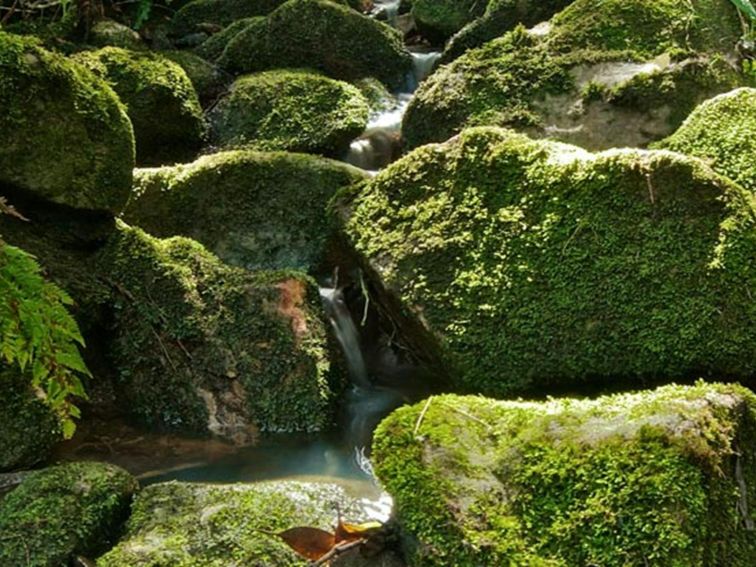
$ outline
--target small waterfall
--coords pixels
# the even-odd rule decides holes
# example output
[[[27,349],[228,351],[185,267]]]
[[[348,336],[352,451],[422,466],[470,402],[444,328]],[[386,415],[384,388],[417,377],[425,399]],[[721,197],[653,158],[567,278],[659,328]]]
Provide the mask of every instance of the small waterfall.
[[[368,388],[370,383],[364,359],[360,348],[359,335],[348,308],[344,300],[342,290],[337,288],[320,288],[320,294],[337,339],[342,347],[347,363],[349,373],[353,384],[357,387]]]
[[[373,173],[387,166],[398,157],[400,149],[400,139],[401,123],[411,96],[407,94],[399,94],[396,105],[388,110],[374,114],[371,118],[365,131],[361,137],[351,143],[349,150],[343,161]]]
[[[408,79],[410,92],[414,92],[423,80],[432,73],[437,62],[441,59],[442,51],[412,51],[413,67],[412,75]]]
[[[400,9],[401,0],[375,0],[371,14],[375,17],[380,16],[385,19],[387,24],[393,27],[397,27],[399,7]]]

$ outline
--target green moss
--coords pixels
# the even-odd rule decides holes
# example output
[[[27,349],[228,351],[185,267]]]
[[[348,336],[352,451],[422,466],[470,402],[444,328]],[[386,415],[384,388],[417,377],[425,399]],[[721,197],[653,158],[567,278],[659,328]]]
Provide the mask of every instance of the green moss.
[[[332,233],[326,214],[326,205],[337,190],[365,178],[363,173],[344,164],[312,156],[282,153],[262,153],[250,151],[234,151],[205,156],[193,163],[169,168],[137,170],[134,194],[124,218],[160,237],[183,235],[198,240],[228,263],[249,269],[271,269],[292,268],[312,270],[322,261]]]
[[[558,566],[587,565],[618,566],[652,564],[684,567],[710,565],[750,566],[756,546],[744,523],[752,522],[756,465],[753,444],[756,433],[756,395],[739,386],[700,383],[693,387],[668,386],[654,391],[611,396],[592,400],[551,400],[544,403],[502,402],[472,397],[442,396],[396,411],[379,426],[375,436],[373,458],[378,477],[394,498],[399,521],[406,534],[412,565],[541,565]]]
[[[92,45],[98,47],[112,46],[135,51],[148,49],[146,45],[142,40],[138,33],[127,26],[113,20],[104,19],[97,22],[92,26],[87,37],[87,41]]]
[[[588,145],[591,150],[630,144],[642,145],[670,134],[697,104],[709,97],[754,80],[724,62],[733,54],[742,31],[736,10],[728,0],[702,0],[696,3],[642,0],[608,0],[597,5],[592,1],[576,0],[551,20],[549,33],[544,36],[531,33],[519,28],[466,54],[440,69],[421,85],[408,109],[403,126],[403,134],[411,148],[429,142],[446,140],[466,126],[493,125],[526,129],[529,133],[572,141],[569,136],[576,131],[604,132],[603,137]],[[645,106],[630,107],[617,99],[586,106],[580,97],[586,81],[602,81],[614,88],[639,76],[652,77],[647,81],[656,87]],[[708,69],[705,73],[686,72],[691,60]],[[656,105],[649,111],[650,99]]]
[[[35,41],[0,32],[0,133],[0,184],[22,189],[53,202],[79,208],[104,210],[116,213],[124,206],[129,194],[134,157],[134,141],[131,126],[124,109],[111,89],[87,70],[62,56],[42,50]]]
[[[176,36],[186,35],[201,30],[203,24],[210,24],[225,27],[241,19],[266,15],[282,4],[285,0],[193,0],[182,7],[176,12],[171,22],[171,33]]]
[[[326,348],[326,333],[315,282],[296,272],[251,272],[225,265],[196,242],[185,238],[156,239],[137,229],[120,225],[100,258],[98,269],[107,276],[114,290],[111,357],[119,373],[119,395],[133,417],[148,427],[200,434],[212,433],[241,442],[248,441],[258,429],[269,431],[314,431],[329,425],[334,388]]]
[[[153,164],[190,158],[202,144],[205,133],[205,127],[197,94],[187,75],[180,66],[166,58],[154,53],[135,52],[113,47],[108,47],[97,51],[78,54],[76,59],[109,82],[122,101],[126,104],[129,117],[135,129],[137,162],[143,164]]]
[[[756,369],[756,307],[750,293],[756,284],[756,211],[751,195],[696,160],[668,152],[617,150],[592,155],[573,146],[532,140],[505,130],[483,128],[467,130],[445,144],[421,147],[379,174],[373,181],[339,200],[343,228],[382,295],[394,317],[409,324],[407,338],[461,388],[497,396],[528,388],[645,377],[677,378],[695,375],[751,377]]]
[[[98,560],[98,566],[107,567],[169,565],[181,565],[187,567],[226,567],[230,561],[240,565],[262,565],[273,567],[304,566],[308,563],[299,557],[279,539],[264,532],[278,532],[296,526],[309,526],[333,531],[339,505],[343,518],[353,521],[366,520],[366,515],[357,502],[345,495],[344,491],[336,486],[288,482],[225,486],[175,483],[155,485],[145,488],[136,500],[125,536],[119,545]]]
[[[127,515],[132,496],[137,489],[137,482],[125,471],[112,465],[82,462],[56,466],[33,473],[23,483],[0,502],[0,564],[11,566],[47,567],[67,564],[69,557],[74,554],[91,556],[107,548],[116,538],[121,524]]]
[[[324,0],[290,0],[269,15],[264,22],[255,22],[236,35],[228,44],[218,63],[234,73],[252,72],[284,67],[307,67],[322,70],[331,77],[348,81],[373,76],[392,88],[401,86],[411,68],[411,57],[403,45],[401,34],[388,26],[340,5]]]
[[[338,158],[346,152],[351,141],[363,132],[367,124],[369,111],[367,102],[355,86],[303,70],[277,70],[241,77],[232,86],[228,95],[215,106],[211,115],[215,141],[222,147],[247,147],[260,150],[282,150],[294,152],[318,153]]]
[[[222,54],[229,42],[240,32],[251,25],[256,23],[260,25],[265,21],[265,17],[251,17],[237,20],[225,27],[220,31],[214,34],[204,41],[195,49],[196,53],[210,61],[216,61]]]
[[[0,370],[0,423],[4,424],[0,432],[0,471],[28,468],[46,459],[55,443],[62,439],[59,420],[44,403],[29,388],[30,379],[8,370]]]
[[[384,112],[397,106],[397,99],[381,82],[376,79],[368,77],[354,82],[354,84],[360,91],[368,102],[371,114]]]
[[[191,82],[201,102],[206,105],[215,101],[225,90],[230,78],[215,65],[191,52],[174,50],[161,52],[163,56],[177,64],[183,69]]]
[[[719,96],[700,105],[673,135],[659,143],[656,147],[669,149],[702,158],[708,162],[714,170],[732,179],[751,191],[756,191],[756,89],[744,88]]]
[[[432,37],[447,38],[458,31],[466,24],[483,15],[486,9],[486,2],[477,0],[412,0],[412,14],[418,27],[424,34]]]

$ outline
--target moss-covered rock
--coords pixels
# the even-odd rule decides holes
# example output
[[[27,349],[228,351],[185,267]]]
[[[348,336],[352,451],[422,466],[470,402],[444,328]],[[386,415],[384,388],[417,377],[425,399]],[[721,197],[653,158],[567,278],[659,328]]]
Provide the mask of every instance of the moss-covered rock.
[[[702,161],[670,152],[615,150],[593,155],[573,146],[534,140],[504,129],[482,128],[466,130],[445,144],[422,147],[380,173],[372,181],[341,196],[339,208],[344,231],[369,271],[382,301],[414,347],[461,388],[494,396],[531,388],[644,377],[752,376],[756,368],[756,305],[751,295],[756,286],[756,211],[751,194],[710,170]]]
[[[96,22],[90,29],[87,39],[90,44],[97,47],[104,47],[111,46],[135,51],[148,49],[138,33],[127,26],[113,20],[106,19]]]
[[[348,149],[350,142],[361,134],[367,125],[369,110],[368,104],[359,89],[349,84],[303,70],[277,70],[241,77],[231,87],[229,94],[215,106],[210,116],[214,140],[221,147],[247,147],[259,150],[282,150],[294,152],[317,153],[338,158]]]
[[[46,567],[66,565],[73,554],[80,554],[91,557],[108,548],[117,537],[120,526],[128,514],[131,499],[137,488],[137,482],[125,471],[112,465],[80,462],[56,466],[36,472],[25,479],[22,484],[0,502],[0,564],[11,566]]]
[[[744,88],[716,97],[700,105],[673,135],[659,143],[655,147],[668,149],[702,158],[709,163],[714,170],[732,179],[751,191],[756,191],[756,89]]]
[[[252,24],[265,22],[265,18],[261,16],[239,19],[225,27],[220,31],[212,35],[195,48],[195,52],[199,55],[210,61],[216,61],[223,53],[229,42],[240,32]]]
[[[14,371],[0,369],[0,434],[0,472],[30,467],[46,459],[55,443],[62,438],[58,419],[44,402],[36,396],[29,387],[30,378],[26,379]]]
[[[231,78],[218,67],[195,53],[184,51],[173,50],[160,53],[165,57],[182,67],[192,84],[202,104],[206,106],[215,101],[225,90]]]
[[[0,32],[0,119],[0,184],[21,189],[47,200],[77,208],[119,212],[125,204],[130,191],[132,169],[134,165],[134,140],[131,125],[124,108],[107,84],[82,67],[59,55],[44,50],[33,40]]]
[[[349,81],[372,76],[393,88],[402,86],[411,67],[411,56],[404,46],[400,33],[382,23],[362,15],[347,7],[325,0],[290,0],[269,15],[265,20],[253,22],[230,41],[219,61],[222,66],[235,73],[252,72],[284,67],[305,67],[318,69],[335,78]]]
[[[308,526],[333,531],[338,507],[346,520],[359,522],[369,518],[358,502],[348,497],[341,488],[333,485],[287,482],[224,486],[180,483],[174,482],[149,486],[142,491],[137,499],[123,539],[116,547],[98,560],[98,567],[145,567],[158,564],[211,567],[227,566],[231,560],[240,565],[263,565],[272,567],[305,566],[307,562],[298,556],[282,541],[268,534],[299,526]]]
[[[160,237],[183,235],[198,240],[227,263],[250,269],[271,269],[294,268],[311,271],[321,263],[333,232],[327,218],[326,205],[338,190],[366,178],[364,173],[344,164],[318,157],[284,153],[262,153],[250,151],[234,151],[205,156],[191,164],[157,169],[136,170],[134,195],[125,214],[125,219]]]
[[[742,31],[737,11],[729,0],[703,0],[693,3],[670,0],[608,0],[597,5],[593,0],[577,0],[553,18],[546,35],[519,28],[468,53],[436,71],[420,87],[408,109],[403,126],[403,134],[410,146],[445,140],[466,126],[487,125],[514,127],[534,135],[553,137],[592,149],[627,146],[642,146],[671,134],[695,106],[707,98],[753,81],[753,77],[744,74],[729,61]]]
[[[424,35],[434,39],[446,39],[458,31],[467,24],[480,17],[485,13],[487,5],[486,0],[411,0],[412,7],[411,12],[418,28]]]
[[[136,420],[151,428],[199,434],[211,433],[244,444],[253,438],[257,431],[314,431],[330,423],[334,385],[326,348],[326,330],[314,281],[297,272],[251,272],[225,265],[196,242],[185,238],[156,239],[135,228],[120,225],[101,256],[99,269],[106,274],[114,290],[111,357],[119,373],[118,388],[123,404]]]
[[[750,530],[756,520],[756,395],[740,386],[698,384],[693,387],[669,386],[653,391],[584,400],[556,399],[543,403],[501,402],[478,397],[438,396],[418,405],[397,410],[379,426],[374,443],[373,459],[378,477],[394,498],[397,516],[407,535],[413,565],[431,566],[528,565],[560,566],[599,565],[608,567],[634,565],[696,566],[713,565],[750,566],[756,556],[756,542]]]
[[[199,101],[193,85],[181,66],[156,53],[136,52],[113,47],[107,47],[97,51],[82,53],[76,56],[77,60],[108,81],[126,106],[135,132],[137,162],[143,164],[154,164],[190,159],[201,145],[205,134],[205,126]]]
[[[484,15],[469,23],[451,38],[444,50],[443,59],[449,61],[457,57],[466,51],[481,46],[487,42],[497,38],[521,24],[527,27],[531,27],[546,21],[561,10],[573,2],[573,0],[491,0],[488,4]]]
[[[193,0],[182,7],[176,12],[171,22],[171,32],[175,37],[201,31],[210,24],[222,28],[228,26],[241,19],[258,16],[266,16],[286,0]]]

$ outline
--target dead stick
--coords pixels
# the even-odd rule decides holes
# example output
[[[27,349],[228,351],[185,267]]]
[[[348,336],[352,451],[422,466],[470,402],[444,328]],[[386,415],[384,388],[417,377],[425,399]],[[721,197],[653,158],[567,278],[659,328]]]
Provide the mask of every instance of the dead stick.
[[[319,567],[326,564],[335,557],[349,550],[357,547],[365,543],[366,539],[359,539],[350,542],[336,545],[327,553],[317,560],[310,563],[310,567]]]
[[[417,436],[418,431],[432,400],[434,396],[430,396],[426,402],[419,416],[417,421],[413,432],[413,436]]]

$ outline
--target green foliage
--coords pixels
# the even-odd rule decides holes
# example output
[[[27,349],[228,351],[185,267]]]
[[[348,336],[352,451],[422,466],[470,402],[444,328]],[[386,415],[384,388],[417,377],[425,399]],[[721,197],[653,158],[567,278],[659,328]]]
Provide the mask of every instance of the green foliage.
[[[467,129],[444,145],[426,145],[393,164],[368,183],[341,197],[339,205],[344,232],[386,296],[379,296],[410,343],[461,388],[496,396],[548,386],[661,377],[667,380],[698,375],[751,377],[756,370],[756,306],[751,295],[756,286],[756,212],[752,195],[725,178],[716,175],[699,160],[668,152],[615,150],[593,155],[574,146],[538,141],[498,128]]]
[[[128,514],[132,495],[139,489],[136,480],[124,470],[110,464],[81,462],[55,466],[32,473],[23,483],[0,502],[0,564],[5,566],[48,567],[66,565],[70,557],[75,554],[91,557],[112,545],[117,538],[120,526]]]
[[[135,502],[125,535],[121,542],[97,561],[99,567],[151,567],[155,565],[180,565],[184,567],[227,567],[231,561],[238,565],[256,565],[270,567],[303,567],[307,564],[280,540],[270,534],[299,525],[306,525],[332,531],[336,519],[335,504],[344,516],[353,522],[368,518],[358,502],[348,497],[340,487],[321,483],[282,482],[227,486],[180,483],[174,482],[149,486],[142,491]]]
[[[134,194],[123,219],[161,237],[183,235],[197,240],[227,263],[249,269],[299,269],[312,272],[324,261],[327,247],[334,234],[326,213],[326,205],[337,190],[365,178],[364,173],[347,165],[322,158],[300,154],[233,151],[205,156],[190,164],[155,169],[137,170]]]
[[[751,566],[756,545],[745,523],[753,521],[756,474],[756,455],[753,444],[756,433],[756,395],[741,386],[699,383],[693,387],[667,386],[654,391],[609,396],[592,400],[553,399],[543,403],[499,401],[476,397],[440,396],[395,412],[380,425],[375,436],[373,458],[377,475],[394,499],[398,519],[410,542],[411,564],[421,566],[532,565],[556,567],[595,565],[614,567],[649,564],[676,567],[701,567],[705,565]]]
[[[356,87],[306,70],[277,70],[241,77],[232,85],[229,94],[216,105],[210,115],[216,142],[222,147],[247,147],[259,150],[280,150],[294,152],[318,153],[333,157],[341,157],[347,150],[351,141],[363,132],[368,122],[368,103]]]
[[[21,372],[30,375],[32,386],[61,418],[64,436],[70,437],[75,429],[74,418],[79,417],[79,410],[71,401],[72,397],[86,397],[80,378],[89,374],[77,347],[85,345],[77,325],[66,309],[72,302],[69,296],[62,290],[42,277],[39,266],[32,256],[20,249],[0,241],[0,362],[19,368]]]

